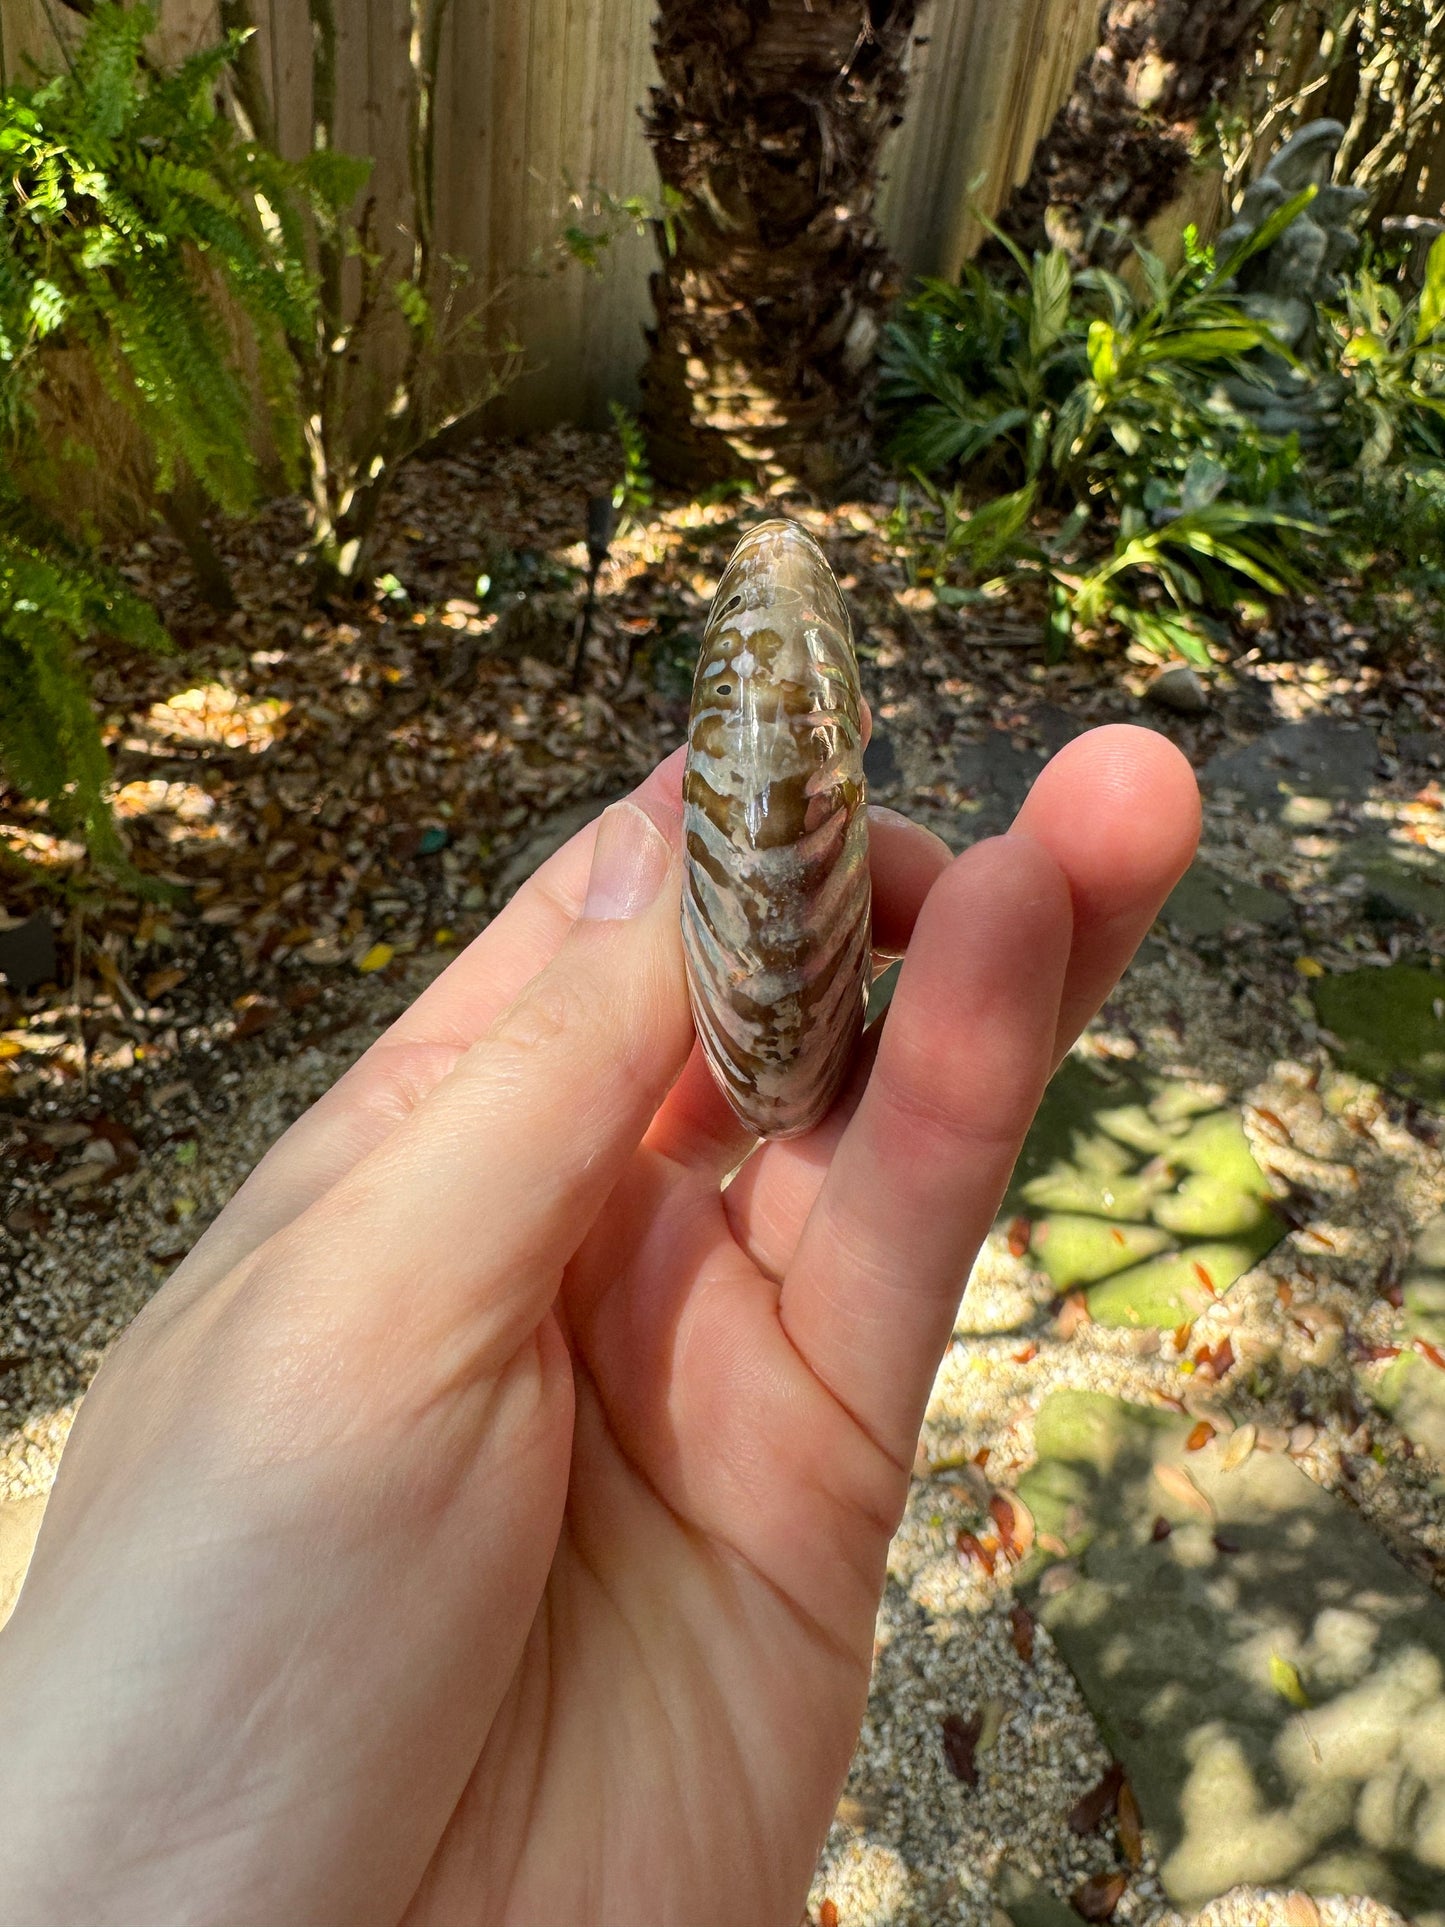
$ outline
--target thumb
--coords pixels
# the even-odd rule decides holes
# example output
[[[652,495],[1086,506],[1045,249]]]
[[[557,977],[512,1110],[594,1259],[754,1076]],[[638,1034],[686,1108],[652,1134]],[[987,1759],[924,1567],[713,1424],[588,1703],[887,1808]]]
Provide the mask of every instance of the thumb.
[[[288,1272],[325,1321],[318,1298],[340,1295],[350,1317],[367,1318],[357,1296],[391,1332],[406,1331],[408,1350],[434,1339],[451,1351],[461,1337],[467,1375],[503,1364],[546,1312],[569,1262],[686,1061],[692,1037],[679,929],[680,805],[652,797],[615,804],[601,819],[584,910],[550,964],[530,982],[404,1124],[252,1260],[284,1288]]]

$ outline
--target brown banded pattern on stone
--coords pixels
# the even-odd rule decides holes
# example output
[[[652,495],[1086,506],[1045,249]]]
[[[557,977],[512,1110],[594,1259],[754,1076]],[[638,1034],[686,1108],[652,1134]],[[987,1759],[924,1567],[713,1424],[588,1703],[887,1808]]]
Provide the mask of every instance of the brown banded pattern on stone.
[[[846,605],[822,551],[804,529],[773,519],[743,537],[720,581],[706,627],[694,684],[684,786],[685,866],[683,932],[689,987],[699,1038],[712,1071],[742,1121],[763,1137],[795,1136],[819,1123],[837,1095],[861,1031],[871,959],[870,889],[858,671]]]

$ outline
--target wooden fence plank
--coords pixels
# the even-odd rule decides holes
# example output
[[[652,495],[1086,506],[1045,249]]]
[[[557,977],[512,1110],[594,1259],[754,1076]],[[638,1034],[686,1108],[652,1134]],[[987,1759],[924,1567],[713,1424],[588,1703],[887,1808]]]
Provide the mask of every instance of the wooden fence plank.
[[[657,197],[657,180],[639,114],[655,77],[650,28],[657,0],[450,0],[437,81],[437,248],[469,262],[474,279],[467,300],[483,308],[493,348],[510,328],[527,345],[531,370],[493,415],[510,428],[563,418],[604,421],[608,399],[634,399],[655,254],[651,235],[619,234],[598,277],[552,269],[570,186]],[[907,117],[887,148],[879,220],[905,271],[953,275],[981,236],[974,206],[991,212],[1026,173],[1036,146],[1095,39],[1099,0],[931,0],[920,12]],[[407,0],[334,0],[338,26],[339,146],[372,156],[379,240],[400,256],[412,228],[408,127]],[[282,152],[297,157],[310,145],[311,37],[306,0],[253,0]],[[1,0],[5,67],[13,77],[26,53],[55,67],[58,31],[68,39],[83,24],[54,0]],[[216,32],[216,0],[161,0],[161,50],[171,58],[191,51]],[[1320,48],[1308,44],[1319,0],[1290,0],[1266,59],[1303,79]],[[1416,205],[1438,205],[1445,188],[1445,134],[1430,129],[1406,183]],[[391,329],[376,350],[382,370],[391,365],[400,335]]]

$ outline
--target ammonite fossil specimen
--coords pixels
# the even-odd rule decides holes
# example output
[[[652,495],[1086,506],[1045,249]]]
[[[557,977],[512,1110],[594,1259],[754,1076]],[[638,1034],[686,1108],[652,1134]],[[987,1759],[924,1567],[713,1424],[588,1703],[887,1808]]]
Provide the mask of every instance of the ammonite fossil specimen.
[[[691,1000],[701,1045],[720,1085],[743,1123],[766,1138],[798,1135],[819,1122],[840,1090],[862,1026],[871,957],[870,889],[858,671],[846,604],[821,549],[806,531],[787,521],[771,519],[742,539],[719,583],[704,636],[694,684],[685,777],[683,933]]]

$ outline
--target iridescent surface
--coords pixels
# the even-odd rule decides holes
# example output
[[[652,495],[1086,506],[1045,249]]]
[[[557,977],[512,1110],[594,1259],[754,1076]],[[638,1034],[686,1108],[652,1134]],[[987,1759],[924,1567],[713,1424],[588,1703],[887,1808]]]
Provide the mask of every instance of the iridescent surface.
[[[795,1136],[819,1122],[839,1091],[861,1030],[870,959],[870,894],[859,681],[846,604],[819,546],[797,525],[774,519],[749,532],[729,562],[714,599],[696,671],[684,785],[686,856],[682,932],[697,1030],[710,1066],[741,1120],[763,1137]]]

